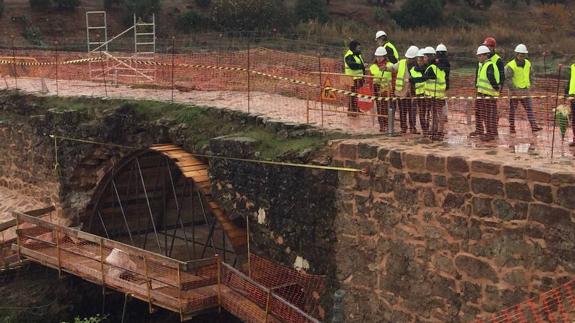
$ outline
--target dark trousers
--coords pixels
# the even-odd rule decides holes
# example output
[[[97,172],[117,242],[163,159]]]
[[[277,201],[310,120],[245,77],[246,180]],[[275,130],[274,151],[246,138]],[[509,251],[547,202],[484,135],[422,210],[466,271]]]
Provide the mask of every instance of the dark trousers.
[[[423,132],[423,134],[427,134],[429,129],[429,122],[427,108],[427,99],[422,97],[418,97],[415,99],[415,103],[419,112],[419,116],[421,128]]]
[[[358,98],[355,96],[350,96],[350,101],[348,109],[348,111],[353,112],[357,112],[359,111],[357,101],[358,103]],[[353,84],[351,88],[351,92],[357,93],[358,89],[362,87],[363,85],[364,80],[362,79],[353,79]]]
[[[423,99],[423,103],[424,109],[423,114],[420,110],[420,118],[423,116],[425,119],[426,126],[424,129],[422,126],[423,132],[423,134],[426,135],[432,134],[431,131],[432,111],[434,110],[435,100],[435,99],[428,97],[427,97]]]
[[[378,118],[378,122],[380,126],[380,131],[385,131],[388,127],[388,108],[392,106],[392,118],[394,118],[395,111],[394,107],[395,101],[387,100],[378,100],[376,102]],[[381,88],[379,84],[374,84],[374,94],[383,97],[390,99],[389,93],[385,92],[381,92]]]
[[[477,133],[483,133],[490,137],[494,137],[498,135],[498,129],[497,100],[493,97],[481,94],[478,94],[479,97],[476,101],[476,129]]]
[[[532,129],[537,128],[537,125],[534,113],[532,107],[532,102],[531,98],[523,98],[521,99],[510,99],[510,113],[509,118],[510,128],[513,132],[515,129],[515,116],[517,107],[520,102],[525,109]]]
[[[417,106],[413,101],[412,103],[412,98],[399,98],[398,102],[400,113],[400,126],[402,132],[406,132],[408,127],[408,120],[409,122],[409,129],[414,132],[416,128],[416,120]]]
[[[432,136],[443,136],[444,120],[443,108],[445,105],[445,99],[439,99],[435,98],[433,99],[429,99],[431,102],[431,115],[432,119],[431,132],[430,132]]]
[[[574,98],[571,102],[571,107],[572,111],[571,117],[572,115],[572,127],[574,139],[574,143],[575,141],[575,100]]]

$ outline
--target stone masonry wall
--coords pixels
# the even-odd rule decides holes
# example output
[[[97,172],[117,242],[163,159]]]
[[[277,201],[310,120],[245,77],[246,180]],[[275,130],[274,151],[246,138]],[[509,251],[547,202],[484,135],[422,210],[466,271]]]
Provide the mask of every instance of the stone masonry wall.
[[[347,141],[335,146],[335,165],[369,168],[368,174],[339,173],[338,213],[335,224],[337,239],[336,253],[337,279],[347,292],[344,302],[347,322],[467,322],[527,299],[575,277],[575,173],[541,168],[517,167],[518,162],[503,163],[495,150],[480,158],[460,157],[455,150],[427,149],[389,144]]]

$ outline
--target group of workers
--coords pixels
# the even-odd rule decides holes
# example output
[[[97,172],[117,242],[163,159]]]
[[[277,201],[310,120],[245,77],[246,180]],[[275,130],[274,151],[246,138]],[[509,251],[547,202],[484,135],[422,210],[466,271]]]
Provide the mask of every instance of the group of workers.
[[[374,54],[375,58],[373,64],[366,64],[362,55],[359,41],[352,40],[344,57],[345,74],[353,78],[352,92],[357,92],[365,83],[367,77],[373,78],[373,91],[375,95],[390,98],[376,101],[380,132],[388,132],[394,120],[396,105],[399,109],[401,133],[419,134],[416,125],[416,119],[419,115],[421,131],[433,140],[442,140],[444,135],[444,124],[447,120],[446,92],[449,88],[450,66],[446,45],[440,44],[435,48],[410,46],[405,53],[405,58],[400,59],[397,48],[390,42],[386,33],[378,30],[375,37],[378,46]],[[532,74],[531,63],[527,58],[528,50],[524,44],[517,45],[515,49],[515,57],[505,65],[496,51],[496,40],[492,37],[487,37],[477,49],[476,53],[478,61],[475,78],[475,85],[477,97],[475,104],[475,130],[470,133],[470,137],[478,137],[485,141],[495,140],[498,135],[498,124],[497,99],[501,94],[504,84],[509,88],[510,100],[509,119],[510,133],[516,133],[515,116],[519,102],[525,107],[532,132],[543,130],[538,125],[534,114],[529,92]],[[569,79],[565,95],[571,98],[573,122],[574,142],[570,144],[575,147],[575,69],[575,64],[571,64]],[[357,96],[350,96],[348,112],[350,116],[357,116],[359,112]]]

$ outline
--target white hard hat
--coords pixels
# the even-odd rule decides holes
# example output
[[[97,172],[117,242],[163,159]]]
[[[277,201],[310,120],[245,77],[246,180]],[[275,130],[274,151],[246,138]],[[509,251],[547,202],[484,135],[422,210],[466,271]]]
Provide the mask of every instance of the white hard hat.
[[[476,55],[489,54],[491,52],[489,48],[487,46],[483,45],[482,45],[478,47]]]
[[[419,48],[413,45],[409,47],[405,54],[405,57],[409,59],[415,58],[416,57],[419,50]]]
[[[447,50],[446,46],[442,43],[438,45],[437,44],[436,51],[448,52],[447,51]]]
[[[377,56],[383,56],[387,55],[387,51],[385,47],[381,47],[381,46],[377,48],[374,55]]]
[[[517,53],[525,54],[529,54],[528,53],[527,47],[523,44],[520,44],[518,45],[517,45],[514,51]]]
[[[416,58],[417,57],[424,57],[425,53],[424,54],[424,49],[419,49],[417,52]]]
[[[381,37],[383,36],[387,36],[387,34],[383,31],[378,31],[376,34],[375,38],[376,40]]]
[[[424,54],[429,55],[427,54],[431,55],[435,55],[436,53],[434,48],[430,46],[424,48]]]

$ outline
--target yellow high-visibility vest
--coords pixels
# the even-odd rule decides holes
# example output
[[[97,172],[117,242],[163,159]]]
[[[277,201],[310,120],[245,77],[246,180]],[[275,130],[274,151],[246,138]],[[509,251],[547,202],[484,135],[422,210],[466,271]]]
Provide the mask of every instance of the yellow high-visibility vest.
[[[348,50],[344,56],[345,75],[354,76],[353,79],[361,79],[363,75],[363,70],[361,69],[356,70],[349,67],[346,61],[347,56],[352,56],[354,59],[356,63],[363,65],[364,61],[362,55],[355,55],[352,50]]]
[[[569,95],[574,95],[575,97],[575,63],[571,65],[570,78]]]
[[[373,79],[374,84],[376,84],[380,85],[381,90],[389,90],[391,87],[391,74],[389,74],[389,75],[376,64],[372,64],[369,69],[371,74],[374,78]],[[385,67],[391,68],[394,65],[388,62]]]
[[[425,93],[425,84],[424,82],[414,83],[415,89],[415,94],[418,95],[424,95]],[[410,74],[412,78],[419,78],[423,76],[423,73],[420,72],[415,69],[415,67],[412,67],[409,71]]]
[[[397,93],[403,90],[404,86],[404,78],[407,68],[407,59],[403,59],[398,62],[397,79],[396,77],[395,92]]]
[[[430,79],[425,82],[425,96],[436,98],[440,99],[445,97],[446,87],[446,75],[444,71],[439,68],[434,64],[427,67],[426,72],[431,68],[436,76],[436,79]]]
[[[499,96],[499,91],[495,90],[489,81],[487,74],[487,70],[489,66],[493,66],[494,70],[494,76],[496,80],[497,84],[500,84],[500,79],[499,70],[496,65],[494,61],[488,60],[484,63],[479,65],[479,71],[476,85],[478,94],[479,93],[497,97]]]
[[[510,67],[513,72],[513,76],[512,81],[515,87],[521,89],[526,89],[530,88],[530,78],[531,64],[529,60],[525,59],[525,63],[524,67],[519,67],[515,59],[507,63],[506,67]]]
[[[394,56],[396,60],[399,60],[399,54],[396,48],[391,42],[387,42],[384,46],[389,54],[391,52],[393,56]],[[386,77],[388,77],[391,81],[392,76],[392,72],[388,71],[384,73]]]

